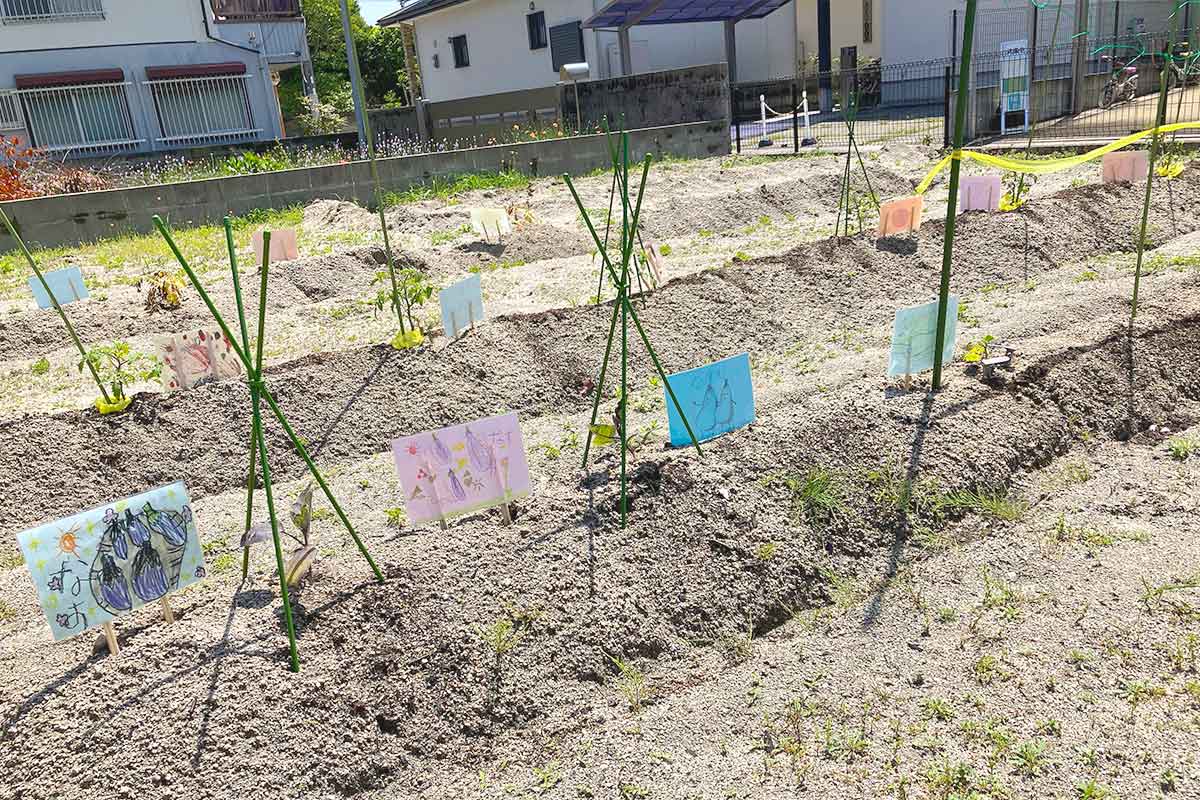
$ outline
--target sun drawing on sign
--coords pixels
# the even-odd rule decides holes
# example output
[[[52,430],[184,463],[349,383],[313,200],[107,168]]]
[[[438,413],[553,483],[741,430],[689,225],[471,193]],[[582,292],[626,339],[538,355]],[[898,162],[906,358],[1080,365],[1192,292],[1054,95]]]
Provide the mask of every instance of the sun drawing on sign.
[[[61,553],[75,556],[77,558],[81,558],[78,552],[78,543],[76,537],[77,528],[72,528],[63,532],[59,537],[58,546]]]

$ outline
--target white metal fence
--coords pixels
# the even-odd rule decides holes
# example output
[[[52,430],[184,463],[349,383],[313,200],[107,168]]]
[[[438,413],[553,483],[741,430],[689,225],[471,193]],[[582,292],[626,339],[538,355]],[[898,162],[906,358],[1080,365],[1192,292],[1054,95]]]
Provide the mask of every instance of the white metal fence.
[[[164,144],[198,144],[238,140],[257,134],[245,85],[246,75],[152,80],[144,82],[151,94],[161,135],[156,140]]]
[[[133,150],[145,140],[137,136],[128,101],[126,82],[88,85],[21,89],[17,91],[33,144],[37,148],[52,151],[72,151],[82,153]]]
[[[103,0],[0,0],[0,23],[7,24],[27,22],[50,21],[61,19],[104,18]]]
[[[0,92],[0,131],[27,130],[32,146],[42,150],[84,155],[138,151],[149,137],[165,148],[253,140],[263,131],[256,126],[244,75],[154,79],[142,83],[144,90],[128,82],[21,89]],[[145,125],[138,121],[145,110]]]
[[[20,113],[18,100],[15,92],[0,92],[0,131],[18,130],[23,128],[23,118]]]

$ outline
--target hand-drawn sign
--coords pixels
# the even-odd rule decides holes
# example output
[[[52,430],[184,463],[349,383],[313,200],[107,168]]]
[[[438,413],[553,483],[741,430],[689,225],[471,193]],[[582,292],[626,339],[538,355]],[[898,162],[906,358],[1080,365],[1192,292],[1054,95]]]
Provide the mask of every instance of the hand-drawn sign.
[[[919,195],[915,195],[884,202],[881,207],[878,236],[883,237],[911,231],[917,231],[921,226],[923,207],[923,198]]]
[[[999,210],[999,206],[1003,191],[1001,177],[996,175],[987,176],[972,176],[961,178],[959,195],[961,210],[965,212],[978,211],[995,212]]]
[[[740,354],[706,365],[668,376],[668,380],[698,440],[705,441],[750,424],[755,420],[755,402],[748,354]],[[664,388],[671,446],[686,446],[692,442],[682,418]]]
[[[55,640],[62,640],[103,624],[205,577],[203,557],[186,487],[182,481],[108,504],[18,534],[18,542]]]
[[[76,266],[43,273],[45,280],[59,305],[63,305],[90,297],[80,269]],[[50,297],[42,283],[35,275],[27,279],[34,297],[40,309],[52,308],[53,304]]]
[[[442,322],[446,335],[451,339],[457,338],[459,334],[483,320],[483,305],[480,274],[475,274],[439,291]]]
[[[163,390],[168,392],[180,389],[187,389],[203,383],[222,380],[238,376],[242,370],[241,362],[232,351],[232,345],[219,328],[175,335],[160,341],[160,355],[165,367],[162,371]]]
[[[1135,151],[1109,152],[1102,157],[1102,183],[1130,183],[1143,180],[1149,175],[1149,164],[1147,152],[1143,150]]]
[[[270,259],[272,263],[295,260],[299,257],[296,232],[292,229],[271,230]],[[255,255],[256,263],[261,264],[263,253],[263,231],[255,231],[252,236],[252,243]]]
[[[482,236],[490,243],[494,238],[496,242],[501,242],[503,236],[511,234],[512,230],[510,220],[506,211],[501,208],[473,208],[470,212],[470,218],[472,229],[477,235]]]
[[[405,497],[407,516],[414,523],[440,520],[511,502],[532,493],[531,480],[517,414],[511,413],[397,439],[392,444],[396,467]]]
[[[909,375],[933,368],[938,310],[938,301],[926,304],[898,309],[895,316],[888,376]],[[949,296],[943,352],[943,364],[953,360],[955,344],[958,307],[958,299],[954,296]]]

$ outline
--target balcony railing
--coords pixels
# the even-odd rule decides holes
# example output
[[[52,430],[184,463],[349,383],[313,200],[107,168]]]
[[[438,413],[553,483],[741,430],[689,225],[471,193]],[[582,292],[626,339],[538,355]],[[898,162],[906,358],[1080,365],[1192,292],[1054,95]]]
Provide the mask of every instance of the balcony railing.
[[[22,129],[24,125],[16,93],[11,91],[0,91],[0,131],[9,131]]]
[[[295,18],[301,16],[300,0],[211,0],[211,5],[214,15],[220,20],[234,21]]]
[[[254,127],[253,117],[245,85],[246,75],[226,75],[221,76],[186,78],[174,78],[145,81],[152,97],[161,134],[156,140],[165,145],[176,146],[238,141],[255,138],[261,130]]]
[[[32,145],[36,148],[54,152],[87,153],[104,153],[134,150],[146,140],[136,137],[126,92],[129,84],[125,82],[24,89],[15,90],[26,116]]]
[[[103,0],[0,0],[0,23],[7,24],[64,20],[97,19],[104,17]]]

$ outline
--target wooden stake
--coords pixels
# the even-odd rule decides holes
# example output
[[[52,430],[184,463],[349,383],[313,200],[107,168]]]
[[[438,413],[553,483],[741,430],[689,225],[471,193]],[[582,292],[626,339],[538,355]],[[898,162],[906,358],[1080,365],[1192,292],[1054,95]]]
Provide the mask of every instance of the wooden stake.
[[[165,595],[160,598],[160,602],[162,607],[165,622],[168,624],[173,624],[175,620],[175,616],[169,600],[169,595]]]
[[[103,624],[102,629],[106,640],[110,655],[119,655],[120,649],[113,623],[111,621]]]

